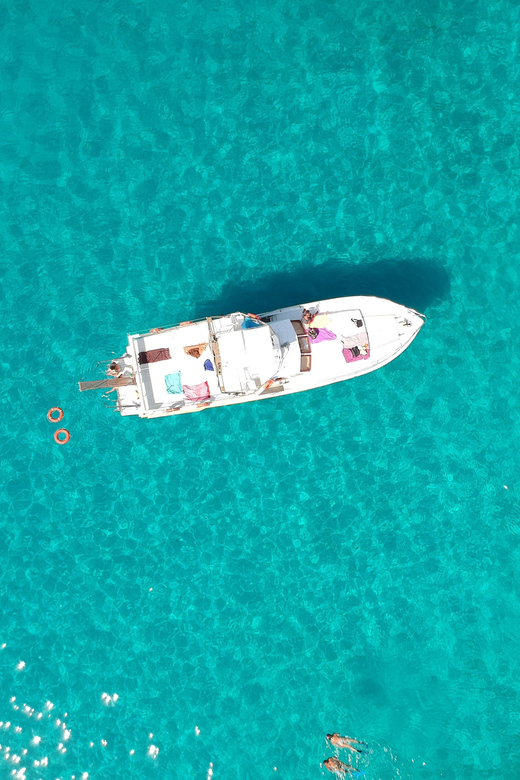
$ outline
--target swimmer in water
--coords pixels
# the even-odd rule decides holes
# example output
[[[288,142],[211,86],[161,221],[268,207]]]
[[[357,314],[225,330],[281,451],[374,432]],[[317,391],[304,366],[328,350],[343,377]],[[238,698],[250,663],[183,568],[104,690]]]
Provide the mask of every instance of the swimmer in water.
[[[366,743],[347,736],[342,736],[337,733],[327,734],[326,737],[335,747],[348,749],[352,752],[356,752],[361,754],[366,753]],[[360,748],[354,747],[354,744],[364,746]]]
[[[335,757],[330,757],[323,762],[323,765],[331,772],[345,777],[348,773],[354,777],[365,777],[365,773],[352,766],[341,761]]]

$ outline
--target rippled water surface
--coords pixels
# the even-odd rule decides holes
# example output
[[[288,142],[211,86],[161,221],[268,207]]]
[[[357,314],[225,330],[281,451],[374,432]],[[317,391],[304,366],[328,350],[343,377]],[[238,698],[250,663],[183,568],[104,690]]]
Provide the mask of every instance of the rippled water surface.
[[[336,730],[368,741],[371,751],[359,761],[369,780],[516,778],[520,756],[518,465],[519,184],[520,7],[514,2],[374,2],[163,2],[17,0],[0,6],[0,261],[2,328],[0,536],[0,776],[8,778],[182,778],[311,780],[328,774],[320,764],[331,752],[323,735]],[[104,406],[98,394],[78,394],[77,380],[95,375],[96,362],[124,351],[126,332],[237,309],[258,311],[320,297],[361,293],[386,296],[425,312],[428,322],[410,349],[395,363],[365,378],[296,396],[165,420],[122,419]],[[46,411],[61,405],[71,438],[67,446],[55,446]]]

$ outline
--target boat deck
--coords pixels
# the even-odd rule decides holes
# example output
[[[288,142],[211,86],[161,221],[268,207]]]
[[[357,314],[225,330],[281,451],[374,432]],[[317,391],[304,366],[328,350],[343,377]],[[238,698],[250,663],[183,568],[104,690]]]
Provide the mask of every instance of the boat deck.
[[[304,325],[310,356],[306,361],[307,370],[300,372],[300,365],[295,371],[295,356],[292,352],[302,352],[297,343],[296,350],[291,346],[280,370],[282,376],[288,375],[292,377],[291,384],[298,386],[313,386],[318,383],[332,382],[336,377],[346,377],[349,372],[349,366],[346,362],[343,351],[346,347],[356,347],[360,349],[366,349],[367,353],[362,362],[371,360],[370,341],[363,315],[358,308],[339,311],[325,311],[318,313],[309,325]],[[270,324],[276,332],[281,332],[279,337],[283,338],[287,328],[287,314],[283,313],[272,318]],[[301,338],[297,341],[304,343]],[[316,333],[315,338],[310,337]]]
[[[239,312],[225,316],[130,336],[124,367],[135,373],[135,383],[117,387],[118,410],[122,415],[161,416],[174,412],[185,413],[203,408],[253,401],[319,387],[365,374],[393,360],[413,340],[423,323],[422,315],[390,301],[362,296],[336,299],[271,311],[256,318]],[[305,308],[314,317],[307,323],[302,321]]]
[[[185,396],[182,387],[195,387],[207,383],[211,396],[219,393],[218,375],[215,370],[206,370],[203,366],[208,359],[215,369],[215,361],[210,345],[211,335],[208,320],[131,338],[130,345],[136,362],[139,366],[138,375],[146,410],[152,411],[171,406],[184,401]],[[150,362],[143,362],[143,354],[160,352],[164,356]],[[198,357],[187,354],[185,350],[198,348],[199,353]]]

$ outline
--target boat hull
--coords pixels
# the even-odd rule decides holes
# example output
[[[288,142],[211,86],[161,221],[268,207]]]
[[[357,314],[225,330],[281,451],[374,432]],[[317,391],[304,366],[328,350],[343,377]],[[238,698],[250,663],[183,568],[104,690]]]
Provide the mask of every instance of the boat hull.
[[[253,402],[319,388],[365,375],[393,361],[411,345],[424,323],[425,317],[414,310],[388,300],[369,296],[355,296],[306,303],[253,315],[235,314],[176,325],[129,336],[126,355],[117,360],[133,381],[116,389],[115,409],[125,416],[137,416],[148,419],[194,413],[218,407]],[[214,373],[205,374],[208,397],[186,399],[189,386],[182,385],[185,395],[165,396],[164,382],[173,376],[171,370],[178,367],[175,358],[177,354],[186,371],[194,367],[193,357],[209,363]],[[271,356],[266,353],[266,332],[271,334],[276,362],[269,364]],[[194,345],[183,350],[193,358],[188,358],[165,345],[185,343]],[[152,356],[163,361],[160,365],[143,363],[143,355]],[[243,354],[233,345],[247,343]],[[245,326],[260,328],[244,333]],[[244,364],[253,359],[253,368]],[[183,368],[178,377],[185,376]]]

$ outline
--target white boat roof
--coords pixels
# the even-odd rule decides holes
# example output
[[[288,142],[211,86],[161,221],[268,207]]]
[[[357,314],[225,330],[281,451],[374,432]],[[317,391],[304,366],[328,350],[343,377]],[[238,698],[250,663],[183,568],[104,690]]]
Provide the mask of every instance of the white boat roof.
[[[270,326],[263,324],[261,326],[224,332],[218,337],[221,361],[223,382],[226,392],[245,392],[257,389],[273,376],[280,362],[280,352],[278,343],[274,345]]]

